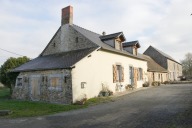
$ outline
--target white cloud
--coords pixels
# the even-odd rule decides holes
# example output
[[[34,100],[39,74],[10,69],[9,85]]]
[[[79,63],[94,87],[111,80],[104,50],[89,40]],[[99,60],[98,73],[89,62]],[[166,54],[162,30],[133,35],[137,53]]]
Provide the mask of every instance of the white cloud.
[[[0,0],[0,48],[6,49],[32,58],[38,56],[50,40],[60,25],[61,9],[66,6],[71,5],[74,7],[74,23],[87,29],[101,34],[105,30],[108,34],[116,32],[123,31],[126,37],[127,41],[139,40],[142,47],[139,52],[143,52],[150,45],[154,46],[159,49],[170,55],[178,61],[184,57],[184,54],[191,51],[192,43],[192,36],[189,35],[192,33],[192,16],[189,15],[192,13],[192,0],[144,0],[114,0],[96,1],[82,0],[81,2],[77,1],[64,1],[60,0],[52,1],[51,0],[41,1],[36,0],[32,1],[20,0],[21,1],[5,0]],[[0,66],[9,57],[13,55],[0,50]]]

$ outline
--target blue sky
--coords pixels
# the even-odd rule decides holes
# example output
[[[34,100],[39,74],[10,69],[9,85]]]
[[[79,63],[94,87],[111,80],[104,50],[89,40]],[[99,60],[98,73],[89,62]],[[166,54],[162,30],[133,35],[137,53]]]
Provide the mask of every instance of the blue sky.
[[[73,6],[74,10],[74,24],[95,32],[100,34],[104,31],[108,34],[122,31],[128,41],[139,40],[141,47],[138,52],[142,53],[151,45],[168,54],[178,61],[182,60],[185,54],[192,51],[192,16],[189,15],[192,13],[192,0],[80,0],[82,1],[74,0],[30,0],[0,0],[0,48],[33,58],[37,57],[45,47],[60,26],[61,20],[61,9],[69,5]],[[0,66],[10,57],[18,57],[17,55],[11,54],[4,51],[0,50]]]

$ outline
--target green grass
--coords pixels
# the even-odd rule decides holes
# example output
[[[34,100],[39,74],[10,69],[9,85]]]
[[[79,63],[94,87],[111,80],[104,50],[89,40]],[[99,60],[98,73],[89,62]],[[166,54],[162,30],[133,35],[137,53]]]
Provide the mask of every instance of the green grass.
[[[60,112],[72,110],[82,108],[85,106],[72,105],[68,105],[54,104],[38,102],[23,101],[11,100],[2,100],[4,101],[0,101],[0,110],[7,110],[7,109],[12,111],[13,113],[10,115],[5,117],[10,117],[14,118],[19,117],[27,117],[38,116],[51,114]]]
[[[10,96],[10,89],[5,87],[0,87],[0,100],[3,99],[9,98]]]
[[[113,98],[109,97],[95,97],[97,98],[92,98],[87,100],[85,104],[86,105],[88,106],[93,105],[100,104],[101,103],[112,102],[115,100]]]
[[[85,104],[83,105],[69,105],[55,104],[40,102],[25,101],[17,100],[10,99],[10,93],[8,88],[0,88],[0,110],[11,110],[12,112],[13,113],[7,116],[0,116],[0,118],[13,118],[28,117],[39,116],[52,114],[60,112],[68,111],[87,107],[91,105],[95,105],[101,103],[112,101],[112,99],[108,97],[106,98],[94,98],[87,100]]]

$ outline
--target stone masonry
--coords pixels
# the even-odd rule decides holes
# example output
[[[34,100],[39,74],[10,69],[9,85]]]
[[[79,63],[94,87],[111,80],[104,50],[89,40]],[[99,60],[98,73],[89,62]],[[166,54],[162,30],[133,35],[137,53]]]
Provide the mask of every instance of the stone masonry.
[[[38,101],[43,101],[47,102],[56,103],[71,104],[72,102],[72,87],[71,74],[71,70],[69,69],[65,69],[61,70],[56,70],[42,71],[24,72],[20,73],[20,74],[17,79],[15,88],[14,88],[12,96],[15,99],[27,100]]]
[[[58,31],[57,31],[55,35],[46,48],[41,54],[42,56],[47,55],[58,53],[65,52],[69,51],[82,49],[94,47],[97,45],[93,43],[86,38],[80,33],[73,29],[72,25],[66,24],[60,27]]]

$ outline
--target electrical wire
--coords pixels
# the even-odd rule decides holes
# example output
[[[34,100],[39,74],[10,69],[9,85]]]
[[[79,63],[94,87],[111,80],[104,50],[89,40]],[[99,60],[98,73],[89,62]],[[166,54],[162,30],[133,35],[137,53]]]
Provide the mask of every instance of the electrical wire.
[[[13,52],[0,48],[0,50],[13,54],[20,56],[25,56],[14,52]]]

